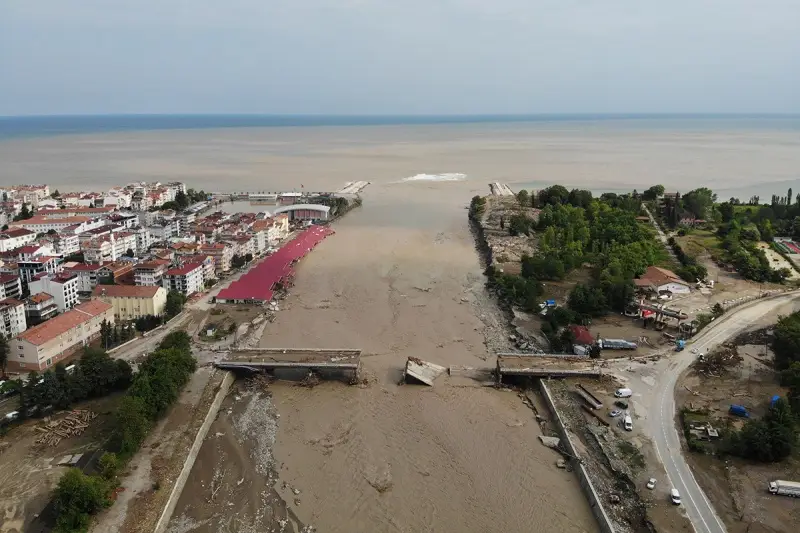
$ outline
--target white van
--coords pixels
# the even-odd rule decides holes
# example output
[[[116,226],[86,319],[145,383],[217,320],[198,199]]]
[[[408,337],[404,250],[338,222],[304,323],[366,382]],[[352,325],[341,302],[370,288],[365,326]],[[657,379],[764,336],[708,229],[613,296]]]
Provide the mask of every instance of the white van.
[[[632,431],[633,429],[632,419],[630,415],[626,414],[624,417],[623,422],[623,426],[626,431]]]
[[[614,396],[618,398],[628,398],[632,396],[632,390],[628,388],[620,388],[615,391]]]
[[[673,488],[670,493],[671,500],[674,505],[680,505],[681,503],[681,497],[677,489]]]

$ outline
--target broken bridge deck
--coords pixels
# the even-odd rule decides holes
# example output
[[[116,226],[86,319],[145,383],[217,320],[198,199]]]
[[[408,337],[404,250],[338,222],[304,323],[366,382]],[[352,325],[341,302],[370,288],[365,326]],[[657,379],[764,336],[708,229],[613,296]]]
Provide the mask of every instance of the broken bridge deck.
[[[499,380],[506,376],[533,377],[600,377],[602,373],[597,363],[584,357],[551,357],[536,355],[497,355],[497,375]]]
[[[264,370],[287,369],[332,370],[352,371],[357,374],[360,367],[361,350],[355,349],[320,349],[298,348],[250,348],[246,349],[235,349],[228,352],[220,359],[214,363],[216,367],[227,369],[239,369]]]

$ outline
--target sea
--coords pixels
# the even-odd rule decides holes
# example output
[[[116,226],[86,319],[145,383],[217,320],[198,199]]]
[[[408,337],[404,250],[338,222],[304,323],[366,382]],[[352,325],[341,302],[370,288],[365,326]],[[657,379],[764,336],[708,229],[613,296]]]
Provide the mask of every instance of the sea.
[[[514,189],[536,189],[555,183],[601,191],[621,192],[661,183],[668,189],[687,190],[701,185],[713,188],[721,198],[780,195],[790,186],[800,191],[800,115],[763,115],[554,114],[548,115],[402,116],[244,115],[120,115],[0,117],[0,184],[45,182],[65,190],[101,188],[142,180],[181,180],[206,190],[223,192],[316,188],[334,191],[349,181],[366,180],[381,183],[461,182],[485,192],[489,181],[507,182]]]

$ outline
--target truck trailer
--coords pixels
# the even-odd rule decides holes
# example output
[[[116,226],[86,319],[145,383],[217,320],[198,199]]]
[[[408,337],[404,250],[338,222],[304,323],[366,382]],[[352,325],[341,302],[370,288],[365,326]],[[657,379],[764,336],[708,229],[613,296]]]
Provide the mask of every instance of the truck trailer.
[[[800,482],[780,480],[777,480],[769,482],[769,492],[776,495],[781,495],[795,497],[800,497]]]

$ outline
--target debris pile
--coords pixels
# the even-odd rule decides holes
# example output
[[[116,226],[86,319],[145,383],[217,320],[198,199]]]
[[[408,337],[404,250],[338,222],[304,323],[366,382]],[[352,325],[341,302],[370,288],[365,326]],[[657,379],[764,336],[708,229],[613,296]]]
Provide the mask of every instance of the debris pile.
[[[695,364],[695,369],[697,373],[705,376],[718,376],[737,366],[743,361],[742,357],[738,354],[738,349],[735,345],[729,344],[723,344],[711,353],[705,354],[700,354]]]
[[[97,414],[88,410],[75,410],[59,420],[50,422],[42,426],[37,427],[36,430],[44,433],[36,440],[36,444],[50,446],[56,446],[64,439],[74,436],[80,435],[89,427],[89,422],[95,418]]]

